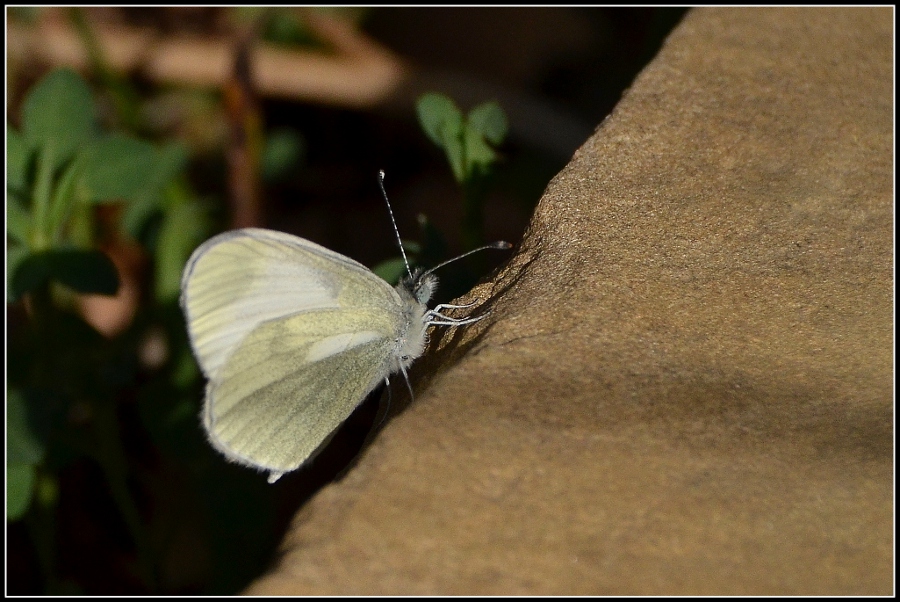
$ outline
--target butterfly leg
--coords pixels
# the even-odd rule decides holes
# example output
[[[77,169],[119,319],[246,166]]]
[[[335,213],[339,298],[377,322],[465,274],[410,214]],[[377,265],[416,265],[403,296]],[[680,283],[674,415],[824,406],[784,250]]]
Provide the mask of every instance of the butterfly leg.
[[[474,306],[475,302],[463,305],[443,304],[439,304],[430,310],[436,314],[440,314],[441,311],[445,309],[457,309],[468,308]]]
[[[426,313],[426,325],[459,326],[479,321],[488,315],[488,312],[478,316],[465,318],[454,318],[440,314],[432,310]]]

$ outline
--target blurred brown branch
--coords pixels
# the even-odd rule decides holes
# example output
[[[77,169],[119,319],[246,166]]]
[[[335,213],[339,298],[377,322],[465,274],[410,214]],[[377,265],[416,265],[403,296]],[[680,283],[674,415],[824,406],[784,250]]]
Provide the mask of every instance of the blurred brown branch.
[[[410,70],[398,57],[355,29],[353,25],[327,15],[305,10],[304,18],[317,37],[331,48],[333,54],[299,50],[287,50],[259,42],[253,43],[254,81],[257,92],[263,96],[289,98],[347,107],[365,107],[384,101],[401,85]],[[111,69],[124,72],[139,70],[148,78],[162,82],[217,86],[223,86],[232,74],[234,41],[231,37],[165,36],[150,28],[98,22],[91,24],[99,45]],[[84,70],[90,65],[87,51],[74,28],[66,19],[54,18],[52,14],[32,26],[25,26],[11,20],[7,21],[8,54],[15,60],[38,60],[54,65],[65,65]]]

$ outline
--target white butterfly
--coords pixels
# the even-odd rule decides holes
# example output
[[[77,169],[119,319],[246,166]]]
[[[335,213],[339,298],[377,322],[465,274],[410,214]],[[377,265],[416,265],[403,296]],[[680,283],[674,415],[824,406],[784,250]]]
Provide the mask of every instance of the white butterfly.
[[[466,307],[442,304],[432,309],[426,308],[438,281],[431,272],[411,272],[394,288],[360,263],[307,240],[272,230],[249,228],[222,233],[195,249],[183,273],[181,304],[186,317],[192,348],[208,381],[202,420],[211,444],[232,461],[268,472],[270,484],[307,461],[375,387],[397,371],[404,373],[423,352],[427,341],[426,329],[432,325],[460,326],[485,317],[454,318],[441,314],[444,309]]]

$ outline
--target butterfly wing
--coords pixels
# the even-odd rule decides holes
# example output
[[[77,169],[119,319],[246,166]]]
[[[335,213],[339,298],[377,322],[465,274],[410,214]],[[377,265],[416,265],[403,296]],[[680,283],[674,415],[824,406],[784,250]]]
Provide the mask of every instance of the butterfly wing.
[[[306,240],[282,233],[255,228],[227,232],[210,240],[196,250],[187,264],[182,283],[182,302],[193,348],[208,381],[203,421],[212,444],[233,461],[272,472],[270,481],[304,463],[364,398],[392,370],[397,341],[408,326],[399,308],[401,301],[396,291],[361,264]]]

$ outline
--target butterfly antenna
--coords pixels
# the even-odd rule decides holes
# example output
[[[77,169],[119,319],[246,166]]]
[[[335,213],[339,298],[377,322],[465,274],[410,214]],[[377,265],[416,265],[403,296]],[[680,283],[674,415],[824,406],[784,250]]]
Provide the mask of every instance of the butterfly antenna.
[[[458,256],[445,261],[427,270],[424,274],[428,274],[450,263],[482,250],[491,249],[499,249],[503,250],[512,248],[512,244],[505,241],[496,241],[496,242],[471,250]]]
[[[388,209],[390,217],[395,233],[407,272],[410,278],[412,278],[412,274],[402,242],[399,232],[392,210],[390,203],[388,199],[384,185],[384,180],[385,174],[384,170],[379,170],[379,185]]]

